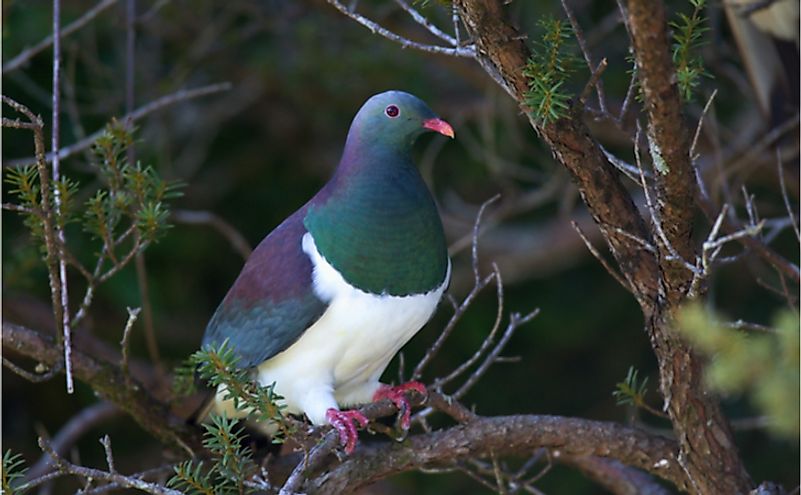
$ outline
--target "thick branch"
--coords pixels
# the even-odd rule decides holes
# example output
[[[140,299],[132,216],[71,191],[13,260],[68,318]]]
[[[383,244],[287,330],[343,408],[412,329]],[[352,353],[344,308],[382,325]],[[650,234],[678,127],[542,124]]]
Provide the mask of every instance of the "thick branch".
[[[564,456],[560,459],[561,463],[575,467],[598,484],[616,495],[669,495],[671,492],[647,474],[615,460],[589,456],[574,457]]]
[[[665,235],[658,244],[665,301],[648,317],[647,328],[659,363],[661,388],[675,433],[680,440],[682,464],[690,481],[691,491],[698,493],[744,493],[750,490],[752,483],[737,452],[733,436],[716,398],[707,393],[702,382],[703,364],[688,345],[679,338],[671,328],[673,313],[686,299],[692,280],[692,274],[680,259],[669,259],[668,251],[692,262],[696,258],[692,235],[692,223],[694,215],[695,177],[690,161],[689,138],[681,110],[682,104],[676,83],[676,75],[671,56],[663,3],[644,0],[629,0],[628,18],[637,66],[649,119],[648,139],[655,168],[659,222]]]
[[[476,419],[468,423],[426,434],[412,436],[402,443],[363,444],[355,453],[325,475],[315,478],[309,488],[310,492],[326,494],[335,493],[349,493],[380,479],[409,470],[452,466],[455,462],[471,458],[485,458],[491,456],[527,456],[539,448],[550,448],[555,455],[585,456],[589,455],[617,459],[625,464],[646,470],[683,488],[683,475],[676,459],[677,445],[671,440],[635,429],[612,423],[554,416],[519,415]]]
[[[656,180],[660,218],[667,240],[682,258],[691,262],[695,259],[695,251],[692,240],[692,221],[695,213],[694,200],[695,176],[690,162],[689,149],[690,145],[689,136],[682,113],[682,102],[676,82],[676,74],[671,55],[663,2],[644,0],[630,0],[628,11],[628,17],[637,68],[648,116],[648,139],[656,170]],[[664,260],[660,262],[663,271],[667,297],[670,304],[680,303],[687,294],[692,276],[679,260]],[[666,257],[665,245],[661,248],[662,259]]]
[[[172,415],[166,405],[158,401],[149,394],[144,386],[131,378],[132,388],[127,387],[125,378],[118,367],[87,354],[75,348],[73,354],[73,371],[76,378],[90,386],[99,396],[115,404],[129,414],[142,428],[167,445],[190,451],[201,444],[199,432],[193,430],[182,420]],[[52,367],[61,360],[60,351],[51,338],[23,326],[2,321],[2,344],[5,351],[11,350]]]
[[[465,24],[473,34],[478,50],[478,55],[485,67],[500,75],[503,84],[529,116],[533,127],[541,132],[562,165],[569,170],[596,223],[600,226],[624,275],[643,306],[650,307],[656,298],[658,285],[656,260],[643,246],[621,232],[627,233],[641,239],[650,239],[650,235],[630,196],[620,181],[618,172],[608,161],[580,118],[561,119],[539,129],[525,106],[525,95],[528,90],[528,82],[522,73],[530,54],[522,37],[506,20],[502,0],[457,0],[457,4]]]

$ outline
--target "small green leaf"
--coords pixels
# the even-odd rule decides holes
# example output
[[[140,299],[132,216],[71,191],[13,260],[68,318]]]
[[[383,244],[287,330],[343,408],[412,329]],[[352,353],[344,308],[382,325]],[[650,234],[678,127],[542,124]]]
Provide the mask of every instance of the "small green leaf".
[[[2,463],[2,471],[1,478],[3,495],[14,495],[19,487],[18,481],[22,478],[27,470],[27,468],[23,468],[24,460],[20,454],[13,454],[9,449],[3,454]]]

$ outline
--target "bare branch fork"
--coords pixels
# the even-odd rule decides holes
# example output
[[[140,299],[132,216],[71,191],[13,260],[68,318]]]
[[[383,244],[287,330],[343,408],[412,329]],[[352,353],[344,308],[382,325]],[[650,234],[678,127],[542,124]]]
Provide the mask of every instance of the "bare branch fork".
[[[699,493],[746,492],[754,486],[740,459],[726,421],[715,398],[705,392],[701,379],[702,363],[672,329],[674,312],[688,297],[702,291],[701,283],[716,260],[721,261],[721,247],[736,239],[795,281],[799,280],[798,268],[753,237],[761,227],[757,220],[740,227],[736,222],[718,221],[720,206],[710,205],[702,192],[696,196],[697,171],[692,163],[694,148],[688,138],[670,50],[666,18],[662,3],[642,0],[617,1],[635,54],[635,69],[617,122],[624,121],[637,88],[641,89],[648,119],[646,138],[659,170],[649,178],[641,165],[629,171],[646,193],[650,226],[638,212],[628,191],[620,183],[615,161],[605,155],[580,119],[568,117],[542,126],[531,117],[525,105],[529,84],[522,71],[531,55],[517,30],[507,21],[503,0],[454,0],[454,5],[476,47],[474,56],[490,77],[520,105],[534,129],[551,148],[558,161],[570,171],[587,206],[599,226],[626,281],[643,309],[647,330],[660,365],[660,386],[673,427],[682,449],[678,458],[682,472],[675,483],[679,488]],[[691,232],[697,199],[713,226],[703,245],[697,247]],[[595,70],[588,50],[581,50],[593,74],[603,69]],[[578,22],[570,21],[580,38]],[[652,191],[646,178],[654,182]],[[586,88],[599,86],[592,81]],[[565,4],[569,19],[573,16]],[[711,97],[703,113],[711,106]]]
[[[7,62],[2,67],[2,72],[5,74],[20,68],[35,56],[54,44],[55,36],[51,34],[32,47],[24,50]],[[61,38],[65,37],[79,30],[90,22],[101,13],[119,1],[120,0],[103,0],[88,10],[78,19],[66,26],[61,31]]]
[[[60,350],[68,359],[69,355],[65,345],[64,335],[68,333],[68,327],[63,327],[64,321],[64,314],[69,310],[63,303],[62,279],[60,269],[61,252],[56,224],[59,220],[52,208],[54,203],[51,197],[53,187],[50,181],[50,174],[45,161],[44,125],[40,117],[36,116],[25,106],[3,95],[1,101],[27,117],[29,122],[23,126],[17,125],[17,121],[12,121],[11,125],[7,125],[7,119],[3,119],[3,126],[20,128],[32,130],[34,136],[35,156],[35,163],[39,174],[41,199],[38,205],[36,213],[42,220],[44,238],[50,290],[56,326],[60,330],[57,334],[57,343]],[[20,373],[21,368],[11,365],[10,361],[4,358],[2,363],[14,371],[29,379],[40,380],[48,379],[64,367],[64,360],[58,360],[48,373],[35,375],[28,373]],[[67,384],[72,384],[69,378]]]
[[[232,85],[228,81],[190,89],[183,89],[161,97],[138,108],[134,111],[121,117],[120,121],[126,123],[133,123],[151,114],[164,108],[177,103],[231,89]],[[106,129],[99,129],[88,136],[70,145],[59,148],[58,157],[62,160],[88,148],[104,133]],[[14,167],[36,164],[36,157],[26,157],[7,161],[3,166]],[[54,156],[52,152],[43,157],[46,163],[52,162]]]
[[[115,469],[109,436],[105,435],[100,441],[105,453],[108,466],[108,471],[85,467],[74,464],[61,457],[50,445],[46,440],[39,438],[39,447],[54,460],[56,471],[25,484],[19,489],[26,490],[57,477],[69,475],[81,478],[86,481],[86,486],[82,493],[86,493],[93,483],[100,481],[114,485],[110,488],[124,488],[135,489],[153,495],[182,495],[182,492],[165,487],[157,483],[146,481],[139,475],[126,476],[119,473]]]
[[[475,58],[476,54],[475,47],[471,45],[462,46],[456,37],[448,35],[435,26],[426,18],[404,0],[395,0],[398,5],[405,11],[421,26],[434,36],[448,43],[448,47],[426,44],[410,40],[387,29],[372,20],[353,11],[338,0],[326,0],[330,4],[342,13],[368,29],[373,33],[400,44],[403,48],[412,48],[430,53],[469,58]]]

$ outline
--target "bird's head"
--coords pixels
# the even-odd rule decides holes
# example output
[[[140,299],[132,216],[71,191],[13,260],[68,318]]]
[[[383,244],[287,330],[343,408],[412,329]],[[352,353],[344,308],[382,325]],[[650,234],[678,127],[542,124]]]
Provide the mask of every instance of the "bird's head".
[[[363,105],[355,117],[351,127],[351,134],[357,134],[360,141],[367,142],[410,146],[418,136],[427,131],[434,131],[449,137],[454,138],[453,128],[446,122],[438,117],[423,101],[411,94],[400,91],[388,91],[373,96]]]

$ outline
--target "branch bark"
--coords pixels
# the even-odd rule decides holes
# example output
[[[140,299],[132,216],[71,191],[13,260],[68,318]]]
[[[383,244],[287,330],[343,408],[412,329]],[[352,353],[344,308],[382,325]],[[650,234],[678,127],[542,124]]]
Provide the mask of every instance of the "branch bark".
[[[497,456],[529,455],[538,448],[550,448],[556,455],[583,456],[596,456],[616,459],[625,464],[646,470],[683,488],[684,477],[676,457],[677,445],[674,441],[615,423],[554,416],[518,415],[495,417],[479,417],[467,423],[423,435],[415,435],[400,443],[363,444],[354,454],[328,472],[313,479],[307,488],[309,492],[322,494],[349,493],[385,477],[410,470],[451,466],[459,460]]]
[[[550,123],[541,128],[534,121],[524,100],[529,84],[523,75],[530,53],[520,33],[507,22],[502,2],[498,0],[456,0],[464,22],[474,37],[482,65],[501,77],[506,88],[529,117],[530,123],[543,137],[550,146],[559,161],[571,174],[583,199],[610,246],[614,256],[641,305],[651,307],[656,299],[658,287],[656,259],[643,246],[620,232],[626,232],[640,239],[649,240],[650,235],[630,196],[622,184],[615,168],[606,158],[599,146],[590,136],[587,128],[579,116]]]
[[[658,259],[641,242],[653,245],[652,236],[613,167],[590,135],[580,116],[576,114],[539,127],[524,104],[528,85],[522,71],[530,54],[519,33],[508,23],[500,0],[456,0],[462,18],[474,37],[482,64],[494,78],[502,77],[504,89],[511,94],[529,117],[530,122],[550,146],[560,163],[569,170],[593,218],[601,228],[613,254],[642,308],[651,342],[660,364],[661,389],[682,448],[681,460],[686,472],[685,482],[677,485],[698,493],[746,493],[752,485],[737,453],[733,438],[716,399],[707,394],[701,382],[701,362],[671,329],[672,313],[685,298],[693,276],[680,261],[666,255],[669,247],[691,263],[695,259],[691,224],[694,213],[694,177],[689,159],[689,140],[681,115],[681,105],[668,43],[666,25],[661,2],[633,0],[629,16],[637,59],[647,103],[651,147],[669,167],[667,173],[656,179],[659,213],[665,225],[668,246],[660,243]]]
[[[707,393],[702,382],[703,363],[686,342],[679,338],[672,329],[674,313],[686,299],[693,275],[680,260],[670,259],[669,250],[693,264],[696,256],[692,233],[692,222],[697,210],[695,206],[695,177],[690,160],[688,131],[682,113],[682,103],[676,82],[676,73],[672,59],[663,3],[644,0],[629,0],[628,5],[628,21],[648,118],[648,136],[652,157],[657,164],[655,174],[660,222],[666,238],[658,243],[659,261],[664,299],[648,319],[647,327],[659,364],[661,389],[674,430],[681,445],[681,461],[694,493],[747,493],[753,484],[738,454],[732,432],[716,398]]]
[[[88,385],[101,397],[115,404],[131,416],[143,429],[168,446],[193,453],[201,444],[201,436],[199,430],[191,428],[186,422],[172,414],[167,405],[153,398],[145,387],[132,378],[128,379],[132,385],[130,389],[126,384],[126,378],[118,367],[87,354],[78,349],[73,349],[73,371],[76,377]],[[51,338],[23,326],[2,321],[2,343],[4,353],[11,350],[49,366],[59,363],[61,357],[59,348]]]

